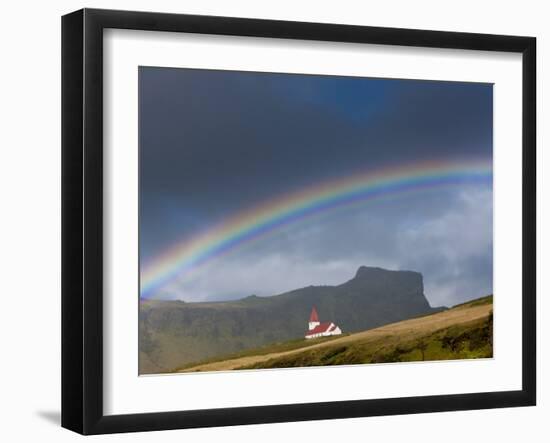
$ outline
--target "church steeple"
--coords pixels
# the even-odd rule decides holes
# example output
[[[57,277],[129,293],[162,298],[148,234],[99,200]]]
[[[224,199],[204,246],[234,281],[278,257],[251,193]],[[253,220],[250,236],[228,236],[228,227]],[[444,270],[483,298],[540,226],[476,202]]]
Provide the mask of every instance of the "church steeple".
[[[311,330],[315,328],[316,326],[320,324],[317,312],[315,306],[313,306],[312,309],[310,316],[309,323],[309,330]]]

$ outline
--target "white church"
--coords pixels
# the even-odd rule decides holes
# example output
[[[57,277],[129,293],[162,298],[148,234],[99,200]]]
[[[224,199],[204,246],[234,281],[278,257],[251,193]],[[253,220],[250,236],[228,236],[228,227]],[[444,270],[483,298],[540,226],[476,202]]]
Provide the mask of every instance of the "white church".
[[[308,330],[304,338],[309,339],[337,335],[343,334],[341,330],[337,325],[332,322],[326,322],[320,323],[318,315],[315,306],[313,306],[310,317]]]

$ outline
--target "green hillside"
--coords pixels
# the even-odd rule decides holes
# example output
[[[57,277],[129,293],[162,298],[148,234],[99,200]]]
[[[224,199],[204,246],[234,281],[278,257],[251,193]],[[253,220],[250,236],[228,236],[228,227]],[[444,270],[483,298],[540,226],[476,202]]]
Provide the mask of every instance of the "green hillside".
[[[283,368],[294,367],[383,363],[464,359],[481,358],[491,358],[493,354],[493,315],[491,310],[486,317],[440,329],[434,332],[421,332],[409,331],[403,334],[382,336],[376,339],[368,338],[330,345],[270,360],[256,364],[240,367],[235,369]],[[461,305],[452,309],[466,309],[477,306],[492,305],[492,295]],[[425,319],[430,320],[428,315]]]
[[[140,358],[139,365],[141,374],[167,372],[194,362],[260,347],[269,344],[301,339],[304,335],[312,306],[316,306],[322,321],[334,321],[346,333],[369,329],[389,323],[442,310],[430,306],[424,295],[422,274],[409,271],[390,271],[377,268],[360,267],[354,278],[338,286],[311,286],[269,297],[250,296],[236,301],[219,302],[187,303],[180,301],[160,301],[144,300],[140,302],[139,338]]]
[[[227,370],[339,365],[417,361],[486,358],[492,357],[493,317],[492,295],[464,303],[447,310],[432,314],[420,316],[368,330],[354,333],[309,340],[302,338],[212,358],[179,367],[176,372],[214,371]]]

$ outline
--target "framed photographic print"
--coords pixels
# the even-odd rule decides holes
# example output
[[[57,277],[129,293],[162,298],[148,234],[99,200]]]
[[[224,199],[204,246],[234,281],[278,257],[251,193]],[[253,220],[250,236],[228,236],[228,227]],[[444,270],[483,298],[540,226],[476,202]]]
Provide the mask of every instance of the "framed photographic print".
[[[92,434],[535,405],[536,396],[535,38],[233,18],[84,9],[62,17],[62,157],[63,163],[62,426],[84,434]]]

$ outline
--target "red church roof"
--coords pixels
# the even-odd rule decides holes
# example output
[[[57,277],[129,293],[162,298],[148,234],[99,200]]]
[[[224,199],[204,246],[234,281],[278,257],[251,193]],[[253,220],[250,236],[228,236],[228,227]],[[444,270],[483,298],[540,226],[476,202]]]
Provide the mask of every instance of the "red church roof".
[[[333,322],[323,322],[325,323],[321,323],[314,328],[314,329],[307,331],[306,336],[332,331],[335,327],[332,323]]]
[[[309,322],[319,322],[319,320],[317,312],[315,307],[313,307],[311,313]]]

